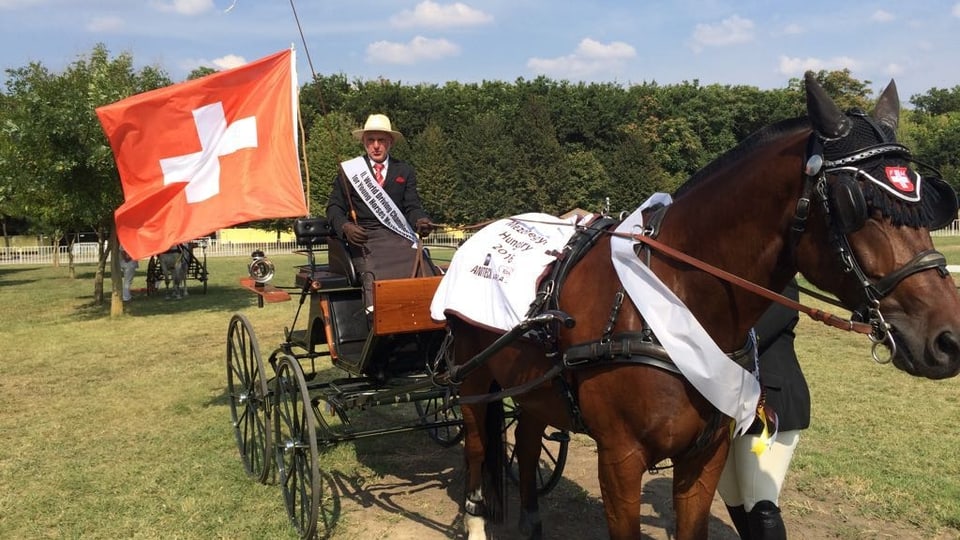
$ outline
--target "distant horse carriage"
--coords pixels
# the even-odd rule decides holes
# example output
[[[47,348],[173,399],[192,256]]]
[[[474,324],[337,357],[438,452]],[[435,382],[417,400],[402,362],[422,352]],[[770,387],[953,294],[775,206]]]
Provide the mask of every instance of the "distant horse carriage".
[[[673,343],[697,332],[639,309],[632,290],[634,275],[654,276],[658,295],[682,301],[723,361],[751,368],[756,344],[750,330],[772,301],[782,302],[834,327],[866,334],[873,343],[873,356],[912,375],[940,379],[960,373],[960,297],[941,253],[935,250],[929,232],[950,223],[957,215],[957,194],[936,175],[920,177],[908,150],[895,140],[900,101],[893,83],[884,90],[872,115],[857,111],[841,112],[809,72],[806,76],[807,116],[765,127],[700,171],[666,204],[654,204],[620,221],[607,215],[579,225],[541,281],[538,293],[521,323],[502,333],[448,311],[446,325],[433,319],[426,309],[439,277],[375,282],[374,322],[368,327],[356,277],[342,247],[322,220],[298,222],[299,235],[313,245],[330,242],[328,265],[314,264],[313,246],[306,250],[310,264],[297,274],[302,304],[310,298],[310,315],[306,330],[285,330],[285,342],[269,357],[270,375],[248,320],[241,314],[232,317],[227,335],[228,394],[238,447],[247,472],[265,483],[274,458],[290,521],[305,539],[315,536],[319,519],[331,527],[330,484],[319,469],[320,450],[338,442],[420,428],[447,445],[463,440],[467,469],[464,509],[469,540],[485,539],[484,520],[502,518],[504,476],[518,480],[521,503],[520,530],[527,539],[544,535],[537,498],[554,485],[562,471],[569,431],[585,433],[597,442],[599,478],[609,537],[620,540],[641,538],[641,477],[662,462],[672,463],[677,540],[706,539],[710,508],[729,445],[732,418],[753,419],[748,406],[726,414],[669,353]],[[422,411],[413,424],[359,431],[345,413],[378,405],[412,402]],[[793,302],[776,294],[798,273],[855,315],[849,321]],[[268,302],[283,293],[256,278],[273,274],[271,267],[254,259],[246,286]],[[320,357],[349,372],[350,377],[322,382],[315,368]],[[506,270],[481,257],[472,267],[479,274]],[[546,465],[542,450],[559,441],[562,451],[548,453]],[[470,242],[459,249],[445,280]],[[748,381],[755,383],[744,368],[733,366]],[[519,219],[517,227],[536,227]]]
[[[200,281],[202,285],[202,292],[206,295],[208,278],[206,255],[206,239],[200,239],[187,243],[175,245],[165,252],[152,256],[148,262],[146,278],[148,295],[160,295],[160,283],[164,283],[164,295],[169,298],[181,298],[188,295],[187,280],[191,279]],[[200,248],[201,252],[199,258],[195,253],[195,248]]]

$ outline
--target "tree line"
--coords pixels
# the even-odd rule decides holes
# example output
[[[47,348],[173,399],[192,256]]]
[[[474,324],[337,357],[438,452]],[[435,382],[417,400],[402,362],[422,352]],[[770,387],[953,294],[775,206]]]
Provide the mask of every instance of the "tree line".
[[[631,85],[555,81],[545,77],[476,83],[406,84],[400,81],[351,79],[345,74],[316,75],[301,87],[302,165],[311,213],[322,216],[338,163],[362,153],[362,146],[350,135],[371,112],[386,113],[406,139],[394,147],[394,154],[416,166],[422,199],[435,222],[462,225],[529,211],[560,214],[577,207],[592,211],[631,211],[656,191],[672,192],[693,173],[761,127],[805,112],[802,80],[790,78],[782,88],[762,90],[748,85],[701,84],[696,80],[664,85],[653,82]],[[58,239],[66,232],[94,230],[104,240],[112,233],[112,213],[124,200],[112,153],[94,112],[96,107],[173,83],[161,67],[134,68],[134,58],[125,52],[114,56],[100,43],[61,72],[52,72],[39,63],[6,70],[5,86],[0,94],[0,221],[20,220],[32,232]],[[908,100],[912,106],[901,115],[900,138],[919,159],[940,169],[949,184],[960,188],[960,84],[950,89],[933,88]],[[856,80],[848,70],[818,72],[817,78],[841,107],[873,108],[872,82]],[[202,67],[188,76],[194,78],[214,72]],[[289,221],[271,221],[272,228],[287,228]]]

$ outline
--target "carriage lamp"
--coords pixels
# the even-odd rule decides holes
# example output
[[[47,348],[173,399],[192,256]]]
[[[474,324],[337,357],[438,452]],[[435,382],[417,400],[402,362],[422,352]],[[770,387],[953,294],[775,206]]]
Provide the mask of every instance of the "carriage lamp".
[[[262,285],[270,281],[274,275],[275,268],[273,262],[266,258],[263,251],[257,250],[251,254],[252,259],[248,266],[248,273],[255,282]]]

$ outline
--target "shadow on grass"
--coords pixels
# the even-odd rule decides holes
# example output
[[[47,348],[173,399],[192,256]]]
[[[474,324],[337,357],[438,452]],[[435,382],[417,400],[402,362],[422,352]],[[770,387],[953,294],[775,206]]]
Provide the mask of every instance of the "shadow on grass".
[[[644,484],[642,494],[643,500],[652,504],[653,510],[653,515],[642,517],[643,527],[661,529],[667,531],[673,536],[675,528],[676,516],[672,498],[672,477],[655,475]],[[738,540],[739,536],[735,529],[716,516],[711,515],[709,519],[709,537],[716,540]]]
[[[131,316],[140,317],[204,311],[231,312],[257,305],[257,297],[248,291],[234,287],[218,286],[208,286],[207,293],[192,292],[184,298],[168,298],[163,293],[151,295],[143,293],[135,294],[132,300],[124,303],[124,313]],[[79,320],[97,319],[110,316],[110,297],[112,293],[108,289],[105,293],[105,300],[103,304],[98,304],[92,301],[79,305],[76,315]]]

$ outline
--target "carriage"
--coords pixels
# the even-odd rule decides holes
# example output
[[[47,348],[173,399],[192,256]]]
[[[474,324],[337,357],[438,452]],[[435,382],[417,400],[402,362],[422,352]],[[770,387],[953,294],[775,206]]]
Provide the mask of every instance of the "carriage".
[[[207,291],[208,276],[206,256],[207,241],[205,237],[186,243],[171,247],[168,252],[178,254],[180,258],[179,262],[182,266],[184,279],[192,279],[200,282],[202,286],[202,291],[205,295]],[[146,273],[147,295],[160,295],[162,284],[167,283],[173,278],[172,271],[165,272],[161,260],[162,254],[155,254],[149,259]],[[198,247],[200,251],[200,255],[195,254]]]
[[[246,473],[261,483],[278,481],[291,522],[304,539],[312,537],[324,516],[329,486],[321,467],[322,453],[338,444],[363,438],[422,431],[443,447],[458,445],[463,437],[463,421],[459,411],[457,386],[446,377],[444,362],[437,356],[446,335],[445,324],[431,320],[428,308],[441,276],[374,281],[374,311],[370,318],[365,314],[361,284],[343,240],[334,235],[325,217],[296,220],[297,253],[305,256],[307,263],[297,267],[294,287],[280,287],[269,283],[274,274],[273,264],[260,252],[254,252],[248,268],[250,277],[241,278],[241,285],[256,294],[259,305],[290,300],[292,291],[299,298],[292,326],[284,329],[284,340],[265,359],[250,320],[244,314],[234,314],[228,326],[226,364],[228,393],[236,442]],[[563,472],[570,438],[566,431],[552,430],[543,434],[538,490],[545,494],[557,484]],[[371,407],[407,408],[407,414],[391,416],[387,426],[363,418]],[[521,412],[510,399],[502,400],[503,418],[501,425],[507,440]],[[516,456],[508,442],[505,449],[504,473],[517,480]]]

